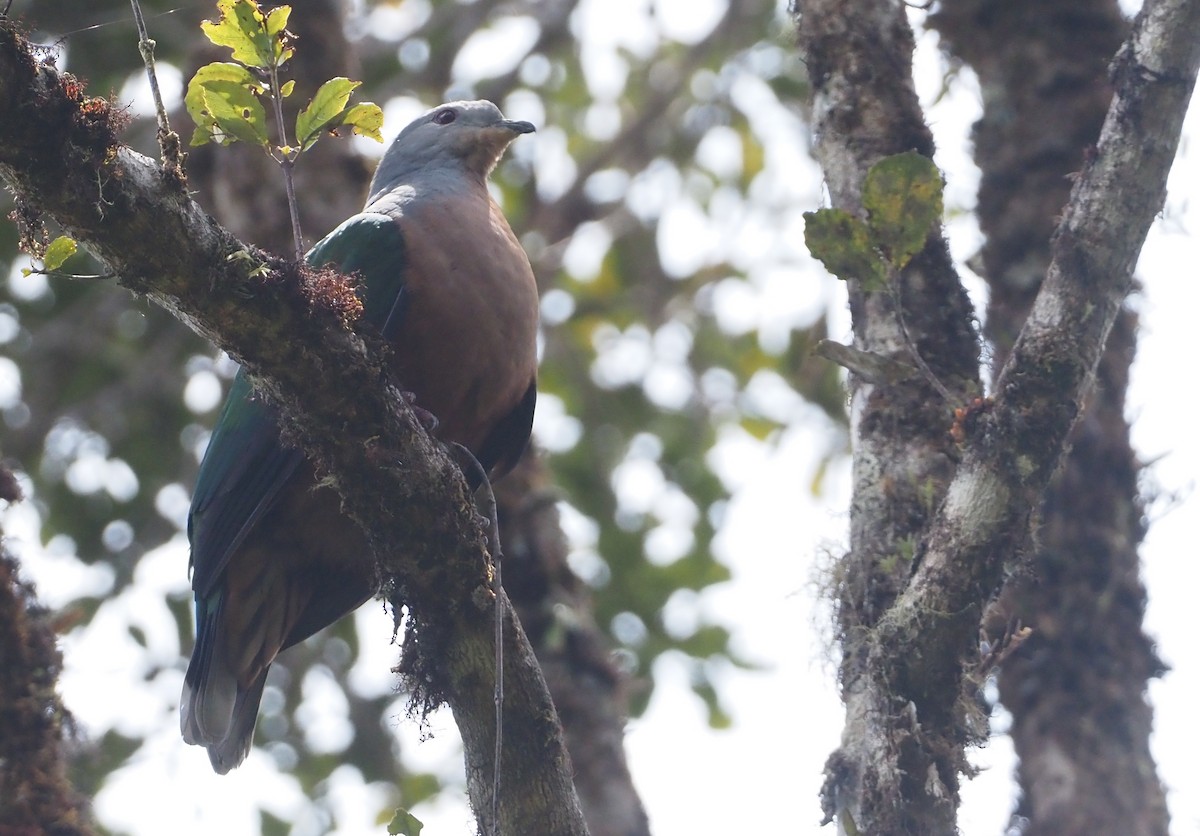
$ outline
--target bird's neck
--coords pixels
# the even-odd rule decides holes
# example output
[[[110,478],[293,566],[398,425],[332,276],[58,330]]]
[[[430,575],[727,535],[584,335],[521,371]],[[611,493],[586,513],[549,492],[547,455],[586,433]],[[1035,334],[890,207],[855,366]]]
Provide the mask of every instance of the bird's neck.
[[[383,204],[397,208],[430,199],[460,199],[478,197],[486,198],[488,193],[484,176],[464,168],[448,169],[444,165],[436,168],[422,168],[413,170],[402,177],[390,177],[385,183],[372,182],[366,209],[374,211],[385,211]]]

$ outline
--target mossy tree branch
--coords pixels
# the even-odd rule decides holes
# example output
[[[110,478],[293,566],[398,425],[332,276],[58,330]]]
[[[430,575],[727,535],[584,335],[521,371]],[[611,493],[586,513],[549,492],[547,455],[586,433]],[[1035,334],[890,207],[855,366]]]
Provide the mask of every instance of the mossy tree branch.
[[[0,22],[0,174],[18,196],[23,233],[36,235],[38,215],[48,215],[110,267],[123,287],[154,300],[245,364],[283,413],[285,429],[327,475],[343,497],[345,510],[368,531],[397,612],[404,606],[409,614],[404,669],[424,704],[449,703],[464,737],[470,798],[485,832],[568,834],[585,833],[558,722],[541,673],[515,618],[507,619],[505,680],[507,741],[500,823],[491,820],[492,678],[491,598],[484,539],[461,473],[421,427],[382,364],[385,350],[378,338],[356,328],[358,305],[351,282],[330,272],[317,273],[245,245],[213,221],[187,195],[186,184],[117,141],[117,117],[107,101],[87,97],[76,80],[36,61],[28,44],[7,21]]]

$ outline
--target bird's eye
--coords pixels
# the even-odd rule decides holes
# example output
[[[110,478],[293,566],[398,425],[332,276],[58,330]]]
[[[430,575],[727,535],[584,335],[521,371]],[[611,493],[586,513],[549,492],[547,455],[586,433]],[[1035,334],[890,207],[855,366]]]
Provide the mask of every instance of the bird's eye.
[[[447,108],[439,111],[434,115],[433,120],[434,123],[440,125],[446,125],[452,123],[456,118],[456,112],[452,109]]]

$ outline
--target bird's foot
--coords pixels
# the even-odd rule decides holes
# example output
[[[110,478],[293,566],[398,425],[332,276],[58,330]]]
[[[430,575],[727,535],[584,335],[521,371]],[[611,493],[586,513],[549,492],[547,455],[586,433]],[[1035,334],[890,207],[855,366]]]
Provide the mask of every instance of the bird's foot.
[[[416,404],[416,397],[415,393],[407,391],[402,391],[401,396],[405,402],[409,405],[420,425],[428,432],[432,433],[436,430],[440,423],[437,417],[431,412]]]
[[[487,472],[468,448],[458,442],[449,442],[444,446],[463,472],[476,495],[476,509],[481,515],[481,521],[485,524],[489,550],[494,561],[499,562],[501,555],[501,551],[496,501]]]

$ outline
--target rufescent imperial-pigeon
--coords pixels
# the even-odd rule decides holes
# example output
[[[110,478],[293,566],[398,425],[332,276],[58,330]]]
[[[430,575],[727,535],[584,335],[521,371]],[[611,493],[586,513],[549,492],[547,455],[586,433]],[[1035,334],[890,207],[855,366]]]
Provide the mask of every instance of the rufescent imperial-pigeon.
[[[494,478],[509,471],[528,443],[535,406],[538,297],[529,260],[487,189],[487,178],[512,140],[535,129],[529,122],[507,120],[492,102],[452,102],[428,111],[405,128],[387,149],[373,178],[365,208],[321,240],[306,257],[311,265],[333,264],[362,278],[365,319],[380,329],[393,348],[390,367],[399,386],[415,395],[415,404],[437,418],[436,436],[466,446]],[[249,752],[268,669],[277,654],[359,607],[376,592],[375,572],[364,534],[342,511],[333,489],[319,485],[303,453],[281,443],[276,411],[253,392],[244,372],[238,372],[201,464],[188,521],[198,634],[181,697],[181,731],[186,742],[206,747],[214,770],[223,775],[241,763]]]

